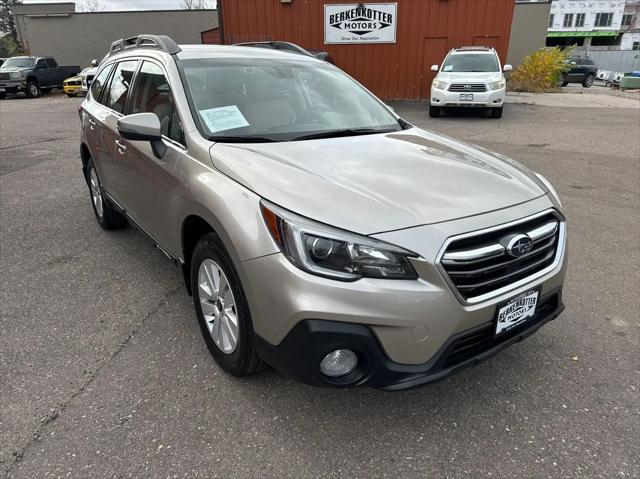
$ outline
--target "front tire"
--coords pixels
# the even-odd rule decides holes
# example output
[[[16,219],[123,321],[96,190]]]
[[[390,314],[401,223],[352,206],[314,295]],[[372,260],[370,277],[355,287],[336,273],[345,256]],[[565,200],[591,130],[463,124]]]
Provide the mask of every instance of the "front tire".
[[[583,80],[582,85],[582,86],[586,88],[590,88],[593,85],[594,81],[594,75],[590,74]]]
[[[33,81],[29,81],[27,85],[26,93],[29,98],[38,98],[41,94],[42,92],[37,82]]]
[[[234,376],[243,377],[257,373],[263,368],[264,364],[257,355],[253,339],[253,327],[249,308],[244,291],[230,257],[215,234],[209,232],[199,240],[192,255],[191,268],[191,283],[194,305],[203,338],[211,354],[220,367]]]
[[[568,85],[570,83],[567,81],[563,81],[561,84],[562,87],[564,87]]]
[[[500,107],[496,108],[492,108],[491,111],[491,117],[497,119],[501,118],[503,114],[503,107]]]
[[[76,94],[72,93],[67,93],[66,95],[71,98],[76,97]]]
[[[106,230],[121,229],[127,225],[127,221],[125,217],[111,206],[104,196],[103,192],[97,172],[91,159],[88,160],[86,171],[87,181],[89,188],[92,205],[96,219],[102,228]]]
[[[429,107],[429,116],[433,118],[435,118],[439,117],[441,112],[441,109],[442,108],[431,105]]]

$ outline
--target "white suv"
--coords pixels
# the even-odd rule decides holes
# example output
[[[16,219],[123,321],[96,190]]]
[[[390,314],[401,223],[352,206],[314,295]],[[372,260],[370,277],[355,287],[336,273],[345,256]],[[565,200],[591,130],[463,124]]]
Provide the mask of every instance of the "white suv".
[[[435,65],[431,66],[432,71],[438,72],[432,83],[429,113],[431,117],[438,117],[442,108],[470,107],[490,108],[492,118],[501,118],[504,100],[506,93],[506,81],[503,73],[512,70],[511,65],[505,65],[501,68],[500,60],[494,48],[480,47],[461,47],[450,51],[446,57],[441,67]]]

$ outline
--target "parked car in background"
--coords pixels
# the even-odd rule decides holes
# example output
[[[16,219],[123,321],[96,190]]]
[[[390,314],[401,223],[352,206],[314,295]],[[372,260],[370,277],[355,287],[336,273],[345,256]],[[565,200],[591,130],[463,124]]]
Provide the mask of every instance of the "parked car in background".
[[[133,224],[182,269],[206,346],[221,368],[238,377],[260,372],[264,362],[305,383],[334,387],[369,386],[387,389],[403,389],[434,381],[488,357],[532,334],[563,311],[562,290],[565,274],[566,224],[558,194],[544,177],[510,159],[410,125],[343,71],[315,58],[266,49],[200,45],[179,46],[167,36],[143,35],[113,43],[80,109],[82,169],[97,222],[106,230]]]
[[[91,61],[92,67],[87,68],[83,70],[80,74],[82,83],[82,92],[86,95],[88,91],[95,76],[95,75],[99,62],[95,59]]]
[[[583,87],[590,88],[593,84],[598,72],[598,70],[593,60],[587,57],[573,57],[569,59],[570,69],[563,75],[562,86],[566,86],[570,83],[581,83]]]
[[[80,66],[59,66],[54,57],[38,57],[20,56],[7,59],[0,69],[0,98],[4,98],[8,94],[25,93],[32,98],[38,97],[43,93],[47,93],[54,88],[63,88],[64,80],[80,73]]]
[[[74,97],[82,93],[82,80],[80,75],[77,75],[64,80],[63,85],[63,90],[68,97]]]
[[[430,69],[437,73],[432,83],[429,112],[430,117],[439,117],[442,110],[454,108],[482,108],[489,109],[493,118],[501,118],[503,110],[504,99],[506,95],[506,80],[503,72],[511,71],[512,67],[508,64],[501,67],[500,59],[493,48],[474,46],[453,49],[447,54],[441,67],[434,65]]]
[[[235,44],[235,46],[244,46],[251,47],[272,49],[285,52],[293,53],[310,56],[327,62],[332,64],[336,64],[328,52],[317,49],[306,49],[290,42],[278,41],[265,41],[263,42],[248,42]]]

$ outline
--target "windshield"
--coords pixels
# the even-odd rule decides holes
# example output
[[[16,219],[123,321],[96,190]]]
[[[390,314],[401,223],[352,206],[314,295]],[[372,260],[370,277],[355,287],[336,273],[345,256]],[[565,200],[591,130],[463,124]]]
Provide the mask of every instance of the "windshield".
[[[6,60],[2,67],[4,68],[11,67],[16,68],[14,67],[21,68],[29,68],[33,67],[35,59],[30,57],[16,57]]]
[[[442,68],[442,72],[496,72],[500,71],[498,62],[496,56],[493,54],[453,54],[448,56]]]
[[[202,126],[202,133],[211,140],[226,141],[254,140],[259,141],[289,141],[321,137],[342,136],[402,130],[401,124],[385,106],[344,73],[334,67],[318,62],[293,60],[255,59],[230,60],[222,59],[183,60],[180,65],[184,72],[194,112]]]

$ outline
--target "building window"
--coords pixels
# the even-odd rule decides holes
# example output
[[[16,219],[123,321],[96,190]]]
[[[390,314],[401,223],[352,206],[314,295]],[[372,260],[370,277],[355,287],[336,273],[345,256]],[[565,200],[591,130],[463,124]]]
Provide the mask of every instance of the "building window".
[[[571,14],[565,14],[564,16],[563,27],[565,28],[574,26],[573,25],[573,17],[574,17],[573,13],[569,13]]]
[[[619,46],[621,43],[621,35],[616,36],[596,37],[592,37],[591,44],[593,46]]]
[[[640,42],[633,42],[632,49],[632,50],[636,50],[636,51],[640,50]]]
[[[584,27],[585,21],[585,13],[577,13],[576,16],[575,26],[576,28],[580,27]]]
[[[633,17],[634,16],[630,14],[626,14],[622,16],[622,21],[621,25],[624,26],[630,26],[632,22]]]
[[[548,28],[552,28],[554,23],[554,14],[550,14],[549,19]]]
[[[613,13],[597,13],[595,19],[594,27],[610,27],[612,24],[613,17]]]

